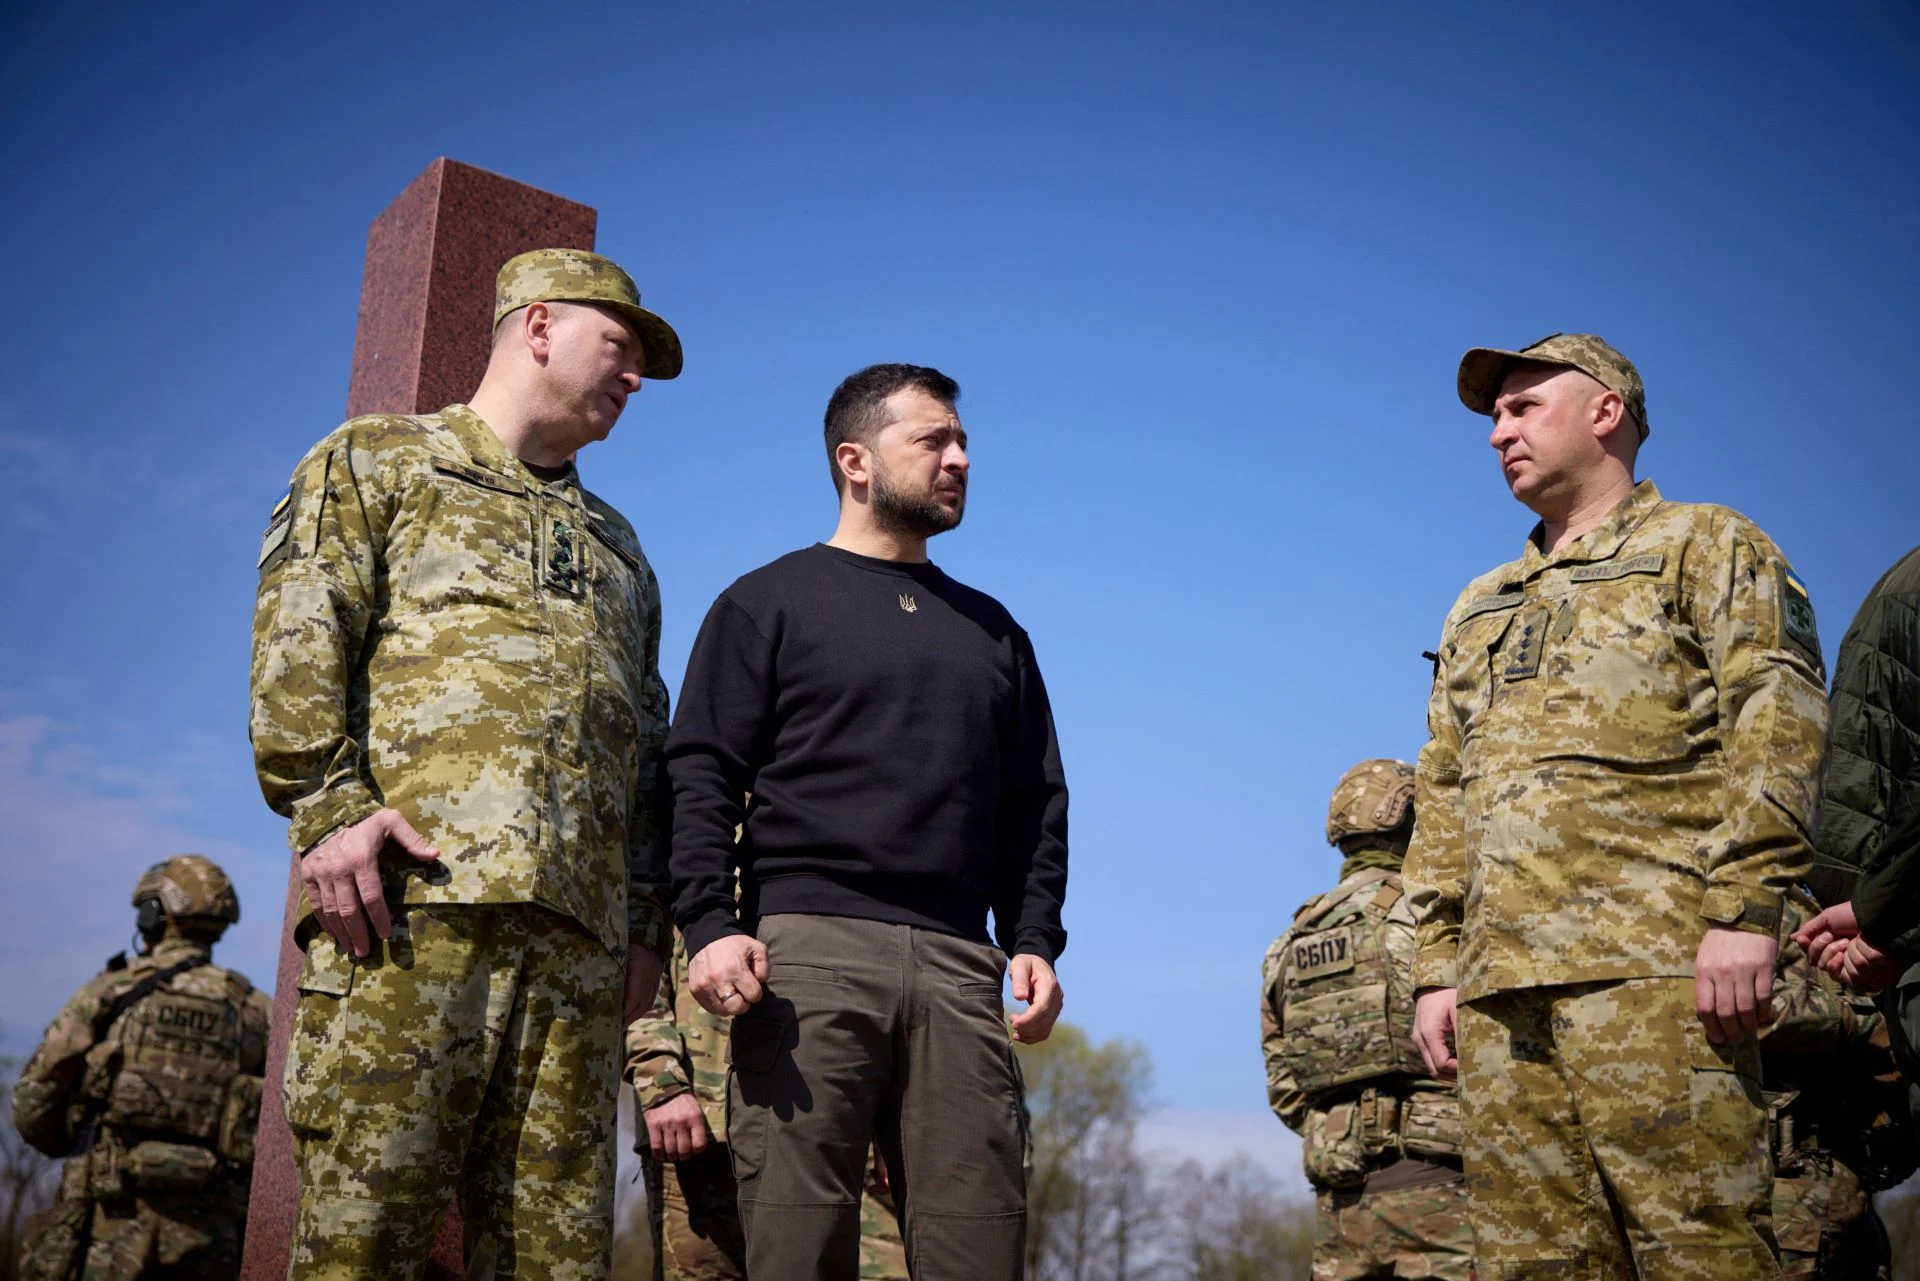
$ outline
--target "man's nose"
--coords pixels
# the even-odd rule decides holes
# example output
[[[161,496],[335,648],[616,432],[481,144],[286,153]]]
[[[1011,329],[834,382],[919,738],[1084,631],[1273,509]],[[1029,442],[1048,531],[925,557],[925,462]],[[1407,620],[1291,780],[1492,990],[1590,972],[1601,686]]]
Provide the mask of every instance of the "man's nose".
[[[943,468],[965,474],[970,470],[970,461],[965,450],[956,444],[949,446],[943,459]]]
[[[621,372],[620,379],[630,392],[638,390],[642,383],[642,376],[637,368],[629,368]]]
[[[1495,415],[1487,443],[1497,451],[1503,451],[1506,445],[1512,442],[1516,437],[1509,419]]]

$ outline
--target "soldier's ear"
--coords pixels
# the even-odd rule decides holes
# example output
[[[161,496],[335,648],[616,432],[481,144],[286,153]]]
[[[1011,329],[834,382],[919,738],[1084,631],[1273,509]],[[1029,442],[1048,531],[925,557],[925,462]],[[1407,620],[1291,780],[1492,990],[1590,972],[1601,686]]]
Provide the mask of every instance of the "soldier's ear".
[[[1590,409],[1592,426],[1597,438],[1605,441],[1629,426],[1623,398],[1611,389],[1605,389],[1591,401]],[[1637,438],[1637,429],[1633,432]]]
[[[148,898],[142,900],[137,907],[136,924],[138,930],[143,934],[150,934],[160,929],[165,923],[164,907],[158,898]]]

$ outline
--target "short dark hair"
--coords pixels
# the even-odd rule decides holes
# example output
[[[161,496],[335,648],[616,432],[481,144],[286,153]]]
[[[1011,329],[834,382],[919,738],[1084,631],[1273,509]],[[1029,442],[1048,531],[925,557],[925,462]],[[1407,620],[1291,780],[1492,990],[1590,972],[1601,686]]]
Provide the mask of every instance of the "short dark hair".
[[[869,365],[843,380],[830,398],[824,418],[825,443],[836,491],[842,491],[845,479],[834,456],[839,444],[850,441],[866,445],[890,420],[884,403],[894,392],[915,387],[951,408],[960,398],[960,384],[935,368],[899,363]]]

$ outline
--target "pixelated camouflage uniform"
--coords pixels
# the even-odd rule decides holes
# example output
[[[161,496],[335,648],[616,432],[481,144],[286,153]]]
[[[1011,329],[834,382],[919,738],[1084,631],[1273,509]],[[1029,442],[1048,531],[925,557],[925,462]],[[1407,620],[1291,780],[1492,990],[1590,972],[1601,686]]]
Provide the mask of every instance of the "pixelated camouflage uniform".
[[[663,972],[659,995],[648,1017],[627,1028],[627,1070],[634,1087],[638,1113],[688,1092],[698,1101],[712,1141],[704,1151],[685,1162],[657,1162],[652,1155],[644,1120],[637,1117],[636,1146],[646,1171],[657,1281],[734,1281],[745,1276],[745,1245],[726,1135],[727,1085],[726,1049],[732,1019],[706,1011],[691,994],[685,941],[676,934],[671,962]],[[862,1202],[859,1277],[866,1281],[905,1281],[908,1276],[895,1208],[889,1194],[870,1181]]]
[[[1337,887],[1301,906],[1290,929],[1269,948],[1263,964],[1262,1041],[1269,1102],[1280,1119],[1302,1137],[1305,1170],[1316,1191],[1318,1221],[1312,1269],[1315,1281],[1360,1281],[1364,1278],[1429,1277],[1465,1281],[1472,1276],[1473,1248],[1466,1212],[1457,1093],[1451,1084],[1430,1077],[1412,1040],[1415,924],[1399,877],[1405,837],[1385,837],[1406,822],[1413,790],[1412,770],[1400,761],[1368,761],[1350,770],[1335,789],[1327,837],[1347,854]]]
[[[1450,610],[1437,654],[1427,742],[1418,764],[1417,826],[1405,875],[1419,923],[1416,984],[1456,990],[1468,1177],[1481,1276],[1489,1279],[1585,1266],[1606,1275],[1773,1276],[1777,1267],[1767,1229],[1766,1119],[1755,1043],[1711,1045],[1693,1010],[1693,958],[1710,923],[1776,935],[1782,895],[1803,876],[1827,711],[1811,606],[1780,553],[1758,528],[1726,507],[1668,503],[1644,481],[1600,525],[1547,556],[1537,526],[1521,558],[1473,581]]]
[[[21,1276],[31,1281],[108,1281],[146,1276],[222,1279],[237,1275],[244,1235],[254,1138],[271,1013],[270,1001],[241,975],[212,964],[208,943],[170,936],[131,960],[121,955],[73,996],[54,1019],[13,1089],[13,1119],[24,1138],[47,1155],[66,1158],[55,1204],[22,1259]]]
[[[1905,1082],[1892,1053],[1887,1022],[1871,997],[1852,994],[1807,960],[1804,950],[1789,938],[1783,947],[1774,988],[1775,1019],[1761,1034],[1762,1065],[1770,1108],[1774,1173],[1772,1223],[1788,1281],[1814,1281],[1818,1278],[1887,1281],[1892,1247],[1871,1196],[1903,1181],[1920,1163],[1920,1153],[1908,1120]],[[1818,910],[1809,895],[1790,894],[1783,938]]]
[[[628,941],[665,955],[666,692],[657,670],[660,617],[657,584],[629,524],[580,485],[575,471],[543,481],[512,456],[471,409],[456,404],[435,415],[358,417],[327,436],[301,461],[263,539],[253,642],[251,732],[260,784],[298,852],[389,805],[443,855],[436,863],[396,857],[382,866],[397,935],[358,964],[318,929],[302,890],[299,937],[308,946],[285,1085],[303,1183],[293,1273],[297,1276],[417,1275],[449,1191],[459,1184],[470,1268],[561,1277],[602,1277],[610,1261],[622,983]]]

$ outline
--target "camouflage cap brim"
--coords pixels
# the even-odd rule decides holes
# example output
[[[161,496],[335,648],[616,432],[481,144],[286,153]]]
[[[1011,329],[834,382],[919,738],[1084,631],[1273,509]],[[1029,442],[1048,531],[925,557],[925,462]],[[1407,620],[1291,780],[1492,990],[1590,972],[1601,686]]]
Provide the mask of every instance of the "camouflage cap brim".
[[[674,379],[682,372],[683,362],[681,345],[676,331],[662,317],[640,306],[601,299],[581,300],[607,307],[617,312],[635,325],[643,345],[643,377],[652,380]]]
[[[1501,386],[1507,374],[1515,364],[1523,362],[1550,364],[1561,363],[1523,355],[1518,352],[1501,349],[1473,348],[1466,352],[1460,362],[1457,378],[1458,395],[1464,405],[1477,414],[1491,415]]]

